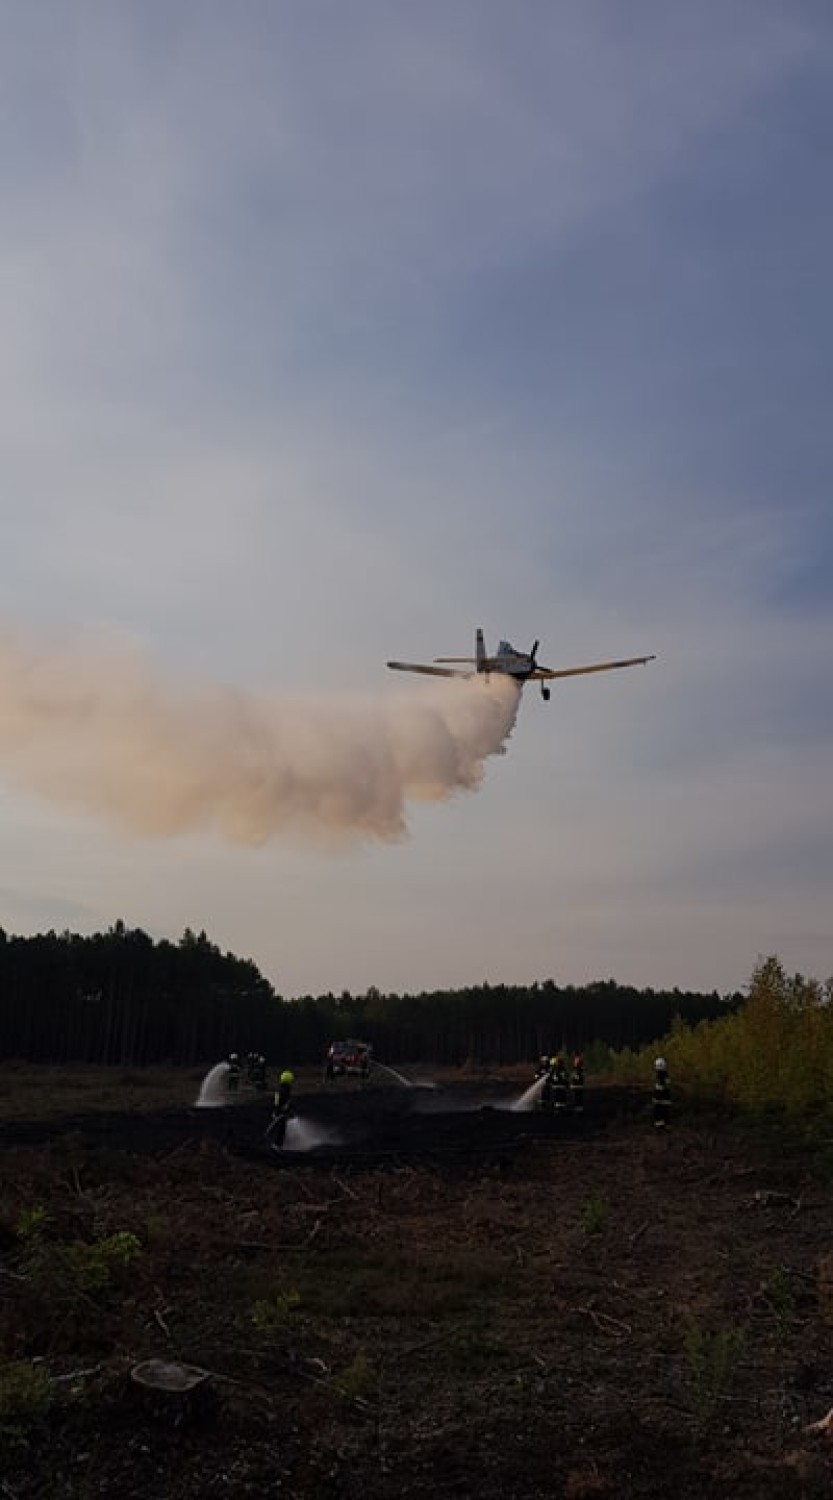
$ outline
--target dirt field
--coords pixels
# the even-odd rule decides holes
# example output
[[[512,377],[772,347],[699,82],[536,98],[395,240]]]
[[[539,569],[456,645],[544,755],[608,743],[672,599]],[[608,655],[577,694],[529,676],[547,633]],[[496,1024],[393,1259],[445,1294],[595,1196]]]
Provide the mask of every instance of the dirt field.
[[[671,1497],[826,1498],[833,1494],[833,1440],[805,1429],[833,1408],[833,1229],[829,1161],[724,1119],[678,1113],[670,1133],[656,1136],[639,1092],[589,1087],[584,1115],[557,1119],[508,1111],[520,1080],[454,1079],[437,1091],[335,1086],[323,1094],[311,1077],[299,1089],[296,1140],[318,1149],[272,1154],[263,1145],[269,1102],[251,1095],[232,1108],[196,1111],[191,1076],[152,1087],[141,1077],[44,1089],[44,1075],[0,1074],[0,1496],[169,1500],[222,1496],[385,1497]],[[189,1393],[161,1393],[137,1384],[130,1371],[148,1359],[199,1367],[207,1376]]]

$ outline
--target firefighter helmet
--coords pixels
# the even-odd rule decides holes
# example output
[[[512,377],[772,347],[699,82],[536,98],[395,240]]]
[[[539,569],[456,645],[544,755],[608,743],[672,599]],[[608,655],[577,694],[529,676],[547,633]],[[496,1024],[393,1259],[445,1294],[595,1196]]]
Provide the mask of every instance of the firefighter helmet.
[[[288,1070],[284,1070],[280,1076],[280,1083],[285,1084],[290,1084],[294,1083],[294,1076],[292,1072]]]

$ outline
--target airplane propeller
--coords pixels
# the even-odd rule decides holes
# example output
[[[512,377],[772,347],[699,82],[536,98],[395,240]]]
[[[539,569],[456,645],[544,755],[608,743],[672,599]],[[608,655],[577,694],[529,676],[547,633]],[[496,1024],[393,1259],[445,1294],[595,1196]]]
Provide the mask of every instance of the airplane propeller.
[[[536,659],[540,641],[536,639],[529,654],[530,667],[530,671],[534,672],[537,664]],[[542,681],[540,685],[542,697],[545,701],[549,701],[550,695],[550,688]]]

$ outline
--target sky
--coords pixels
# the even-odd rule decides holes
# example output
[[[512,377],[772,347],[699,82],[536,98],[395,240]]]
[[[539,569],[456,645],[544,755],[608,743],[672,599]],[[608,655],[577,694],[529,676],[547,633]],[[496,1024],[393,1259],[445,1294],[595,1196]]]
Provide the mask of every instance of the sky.
[[[8,1],[0,19],[0,848],[0,925],[8,932],[101,931],[117,920],[176,941],[187,926],[256,964],[282,994],[407,991],[538,979],[734,991],[765,953],[817,978],[833,973],[833,299],[833,15],[809,0],[446,0],[239,0]],[[479,682],[438,682],[387,672],[385,662],[470,653],[477,625],[492,649],[503,635],[553,668],[655,652],[649,666],[554,683],[551,702]]]

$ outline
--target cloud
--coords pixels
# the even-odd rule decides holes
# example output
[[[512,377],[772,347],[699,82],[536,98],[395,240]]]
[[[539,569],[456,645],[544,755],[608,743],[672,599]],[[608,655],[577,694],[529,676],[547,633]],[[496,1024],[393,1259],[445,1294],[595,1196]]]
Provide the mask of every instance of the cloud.
[[[16,605],[29,572],[45,586],[28,592],[37,612],[124,619],[129,626],[186,632],[203,580],[213,587],[227,564],[251,604],[267,553],[294,616],[302,576],[315,615],[320,593],[343,602],[350,592],[336,577],[338,554],[378,550],[403,587],[433,560],[441,597],[465,585],[447,559],[473,535],[486,591],[500,587],[500,553],[513,546],[512,567],[523,568],[524,526],[506,535],[505,494],[526,492],[520,515],[539,511],[535,497],[559,460],[540,433],[522,434],[505,419],[507,398],[529,399],[537,374],[503,354],[505,393],[480,391],[478,367],[455,351],[454,307],[486,266],[526,279],[531,255],[553,258],[575,229],[646,192],[703,133],[720,128],[806,55],[812,39],[791,9],[776,5],[637,6],[623,29],[616,7],[571,0],[554,8],[528,6],[521,25],[493,5],[425,6],[411,13],[376,3],[295,11],[257,4],[232,17],[222,5],[80,7],[54,28],[17,8],[0,67],[17,130],[0,149],[0,185],[11,230],[0,251],[0,389],[6,489],[20,536],[7,586]],[[535,278],[530,291],[539,307],[552,293]],[[476,604],[473,585],[461,602],[467,621]],[[404,545],[403,518],[420,509]],[[487,306],[479,312],[489,328],[500,320]]]
[[[395,839],[404,835],[406,799],[437,801],[480,786],[486,758],[502,752],[518,711],[519,691],[512,682],[461,682],[451,691],[424,691],[385,702],[343,698],[267,698],[216,687],[201,688],[158,678],[137,653],[118,647],[45,646],[7,631],[0,639],[0,759],[28,786],[59,803],[108,817],[127,830],[157,837],[208,828],[235,842],[257,844],[283,834],[340,844],[367,839]]]

